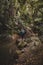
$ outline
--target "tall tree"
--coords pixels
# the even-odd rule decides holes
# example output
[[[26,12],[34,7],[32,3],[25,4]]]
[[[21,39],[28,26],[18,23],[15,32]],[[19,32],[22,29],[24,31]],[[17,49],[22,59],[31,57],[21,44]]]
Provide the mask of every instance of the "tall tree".
[[[13,0],[0,0],[0,33],[4,33],[8,31],[9,29],[10,31],[13,23],[14,13],[14,5]]]

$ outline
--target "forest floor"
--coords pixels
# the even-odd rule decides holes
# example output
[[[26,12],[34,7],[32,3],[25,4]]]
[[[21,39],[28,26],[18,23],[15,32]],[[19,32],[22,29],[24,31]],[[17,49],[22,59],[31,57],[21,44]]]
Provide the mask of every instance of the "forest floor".
[[[42,43],[43,43],[43,41],[40,40],[40,38],[39,38],[38,33],[34,33],[32,30],[29,30],[27,29],[27,32],[23,38],[18,36],[17,34],[15,34],[12,36],[12,38],[9,39],[8,37],[6,41],[3,42],[6,43],[5,46],[4,46],[3,47],[1,46],[2,44],[0,45],[0,50],[2,49],[2,52],[1,53],[4,52],[4,55],[2,54],[4,56],[6,54],[6,56],[4,58],[6,57],[7,58],[7,61],[5,60],[3,62],[5,62],[5,64],[4,63],[2,63],[2,60],[1,63],[0,63],[1,65],[43,65],[43,44]],[[10,57],[8,56],[8,53],[10,54]],[[10,44],[7,44],[8,43],[10,42]],[[9,57],[10,61],[8,60]],[[43,39],[42,37],[43,37],[43,34],[42,37],[40,36]],[[4,48],[3,50],[2,48]],[[12,39],[13,38],[13,40]],[[8,41],[8,40],[10,40]],[[7,61],[9,61],[7,62]],[[5,38],[4,38],[5,39]],[[7,42],[7,43],[6,43]],[[7,44],[7,45],[6,45]],[[4,50],[4,51],[3,51]],[[7,56],[7,57],[6,56]],[[2,59],[2,58],[1,59]],[[2,64],[1,63],[2,63]]]
[[[18,55],[18,57],[15,62],[14,57],[13,60],[11,61],[14,61],[10,64],[13,65],[43,65],[43,45],[38,35],[38,33],[34,33],[31,29],[31,31],[27,31],[29,32],[24,36],[23,40],[21,37],[17,39],[16,45],[18,49],[16,51]],[[40,35],[40,37],[41,37],[41,36]]]

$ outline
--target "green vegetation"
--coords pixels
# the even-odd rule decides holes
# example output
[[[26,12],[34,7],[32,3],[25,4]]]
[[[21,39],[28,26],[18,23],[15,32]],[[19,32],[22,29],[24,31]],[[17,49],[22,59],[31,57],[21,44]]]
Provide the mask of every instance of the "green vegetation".
[[[43,49],[42,51],[43,47],[43,0],[0,0],[0,65],[32,65],[30,64],[35,65],[43,65],[43,61],[42,63],[43,57],[42,58],[43,55]],[[31,56],[32,54],[32,58]],[[27,57],[28,55],[28,59]]]

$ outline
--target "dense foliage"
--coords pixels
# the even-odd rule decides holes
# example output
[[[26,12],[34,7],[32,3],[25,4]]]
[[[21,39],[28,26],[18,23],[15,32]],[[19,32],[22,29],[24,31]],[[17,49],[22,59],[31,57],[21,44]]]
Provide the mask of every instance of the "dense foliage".
[[[7,0],[3,0],[5,1],[0,0],[0,27],[5,29],[1,29],[0,32],[3,30],[8,30],[7,33],[10,29],[10,31],[14,30],[15,26],[18,28],[16,25],[17,22],[18,24],[18,22],[24,26],[30,26],[28,25],[33,24],[34,26],[34,22],[37,26],[37,23],[40,23],[40,21],[43,25],[43,1],[37,0],[24,0],[26,1],[22,0],[23,1],[19,0],[11,0],[13,1]],[[36,27],[36,28],[37,28],[38,27]]]

